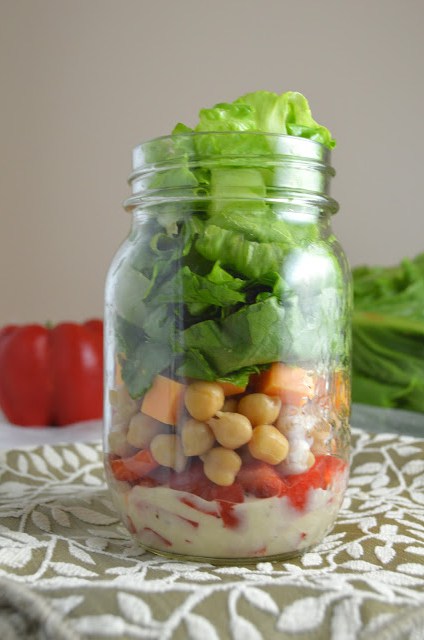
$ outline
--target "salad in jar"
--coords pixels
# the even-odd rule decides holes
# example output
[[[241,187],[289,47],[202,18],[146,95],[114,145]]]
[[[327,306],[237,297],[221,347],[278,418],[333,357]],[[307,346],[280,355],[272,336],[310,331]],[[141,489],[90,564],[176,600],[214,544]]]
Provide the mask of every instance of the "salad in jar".
[[[105,328],[106,380],[105,407],[105,466],[109,486],[124,523],[144,548],[163,555],[227,562],[289,557],[318,544],[335,523],[348,478],[350,388],[350,332],[351,292],[349,271],[344,253],[331,230],[331,216],[338,208],[327,192],[333,172],[329,164],[329,150],[335,145],[329,130],[314,121],[306,98],[297,92],[257,92],[201,111],[195,129],[179,124],[172,134],[135,147],[130,181],[133,193],[125,204],[134,217],[130,234],[115,256],[107,278]]]

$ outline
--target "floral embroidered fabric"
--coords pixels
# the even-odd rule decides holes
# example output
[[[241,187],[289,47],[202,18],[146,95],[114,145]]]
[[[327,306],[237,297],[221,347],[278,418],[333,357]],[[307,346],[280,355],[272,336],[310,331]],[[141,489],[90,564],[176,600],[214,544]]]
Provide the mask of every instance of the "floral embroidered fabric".
[[[75,638],[137,638],[191,640],[294,638],[298,640],[391,639],[424,639],[424,438],[385,433],[372,434],[353,428],[352,470],[348,491],[335,528],[318,547],[299,558],[277,563],[263,561],[251,566],[214,567],[208,564],[174,561],[150,555],[137,548],[119,522],[105,487],[100,442],[36,446],[0,452],[0,633],[5,620],[22,618],[22,636],[16,624],[0,637]],[[32,632],[38,623],[37,635],[31,636],[27,628],[31,611]]]

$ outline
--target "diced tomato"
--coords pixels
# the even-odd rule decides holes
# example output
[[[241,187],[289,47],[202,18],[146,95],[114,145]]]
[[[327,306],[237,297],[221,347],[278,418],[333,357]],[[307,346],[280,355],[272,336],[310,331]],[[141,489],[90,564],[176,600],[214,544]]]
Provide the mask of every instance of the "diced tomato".
[[[244,501],[244,492],[242,487],[240,483],[236,482],[229,486],[220,486],[210,483],[210,487],[206,489],[203,495],[204,499],[211,500],[216,500],[220,502],[235,503],[240,503]]]
[[[294,480],[290,487],[288,478],[287,481],[288,487],[287,496],[293,506],[299,510],[303,510],[306,504],[308,494],[309,490],[312,486],[304,476],[306,474],[299,474],[300,477]]]
[[[301,474],[286,475],[283,479],[287,487],[287,495],[293,506],[300,510],[304,509],[307,501],[309,490],[319,488],[326,489],[335,475],[346,467],[346,462],[333,456],[324,455],[317,456],[314,465],[307,471]]]
[[[115,459],[111,459],[109,462],[110,467],[113,474],[118,481],[134,482],[138,479],[138,475],[134,472],[130,470],[126,467],[124,459],[120,458]]]
[[[120,481],[135,482],[146,475],[158,466],[149,449],[144,449],[129,457],[110,459],[110,467],[115,478]]]
[[[242,502],[244,498],[243,490],[239,482],[225,487],[217,485],[209,480],[205,475],[203,469],[203,464],[199,461],[194,461],[184,472],[173,474],[169,482],[170,487],[177,490],[191,493],[209,501],[213,500],[230,502],[231,503]]]
[[[238,481],[246,492],[260,498],[264,498],[281,495],[285,494],[285,486],[282,479],[274,467],[264,462],[256,461],[248,465],[243,465],[237,476]]]
[[[345,462],[333,456],[317,456],[315,463],[309,470],[303,473],[281,476],[276,468],[264,462],[256,461],[243,465],[237,476],[237,480],[245,491],[259,498],[263,498],[286,495],[291,502],[293,506],[301,510],[305,507],[308,495],[309,489],[327,488],[335,474],[339,472],[346,466]]]
[[[174,489],[199,495],[204,487],[205,483],[209,482],[203,471],[203,463],[199,460],[191,462],[189,466],[183,471],[179,473],[169,473],[169,486]]]

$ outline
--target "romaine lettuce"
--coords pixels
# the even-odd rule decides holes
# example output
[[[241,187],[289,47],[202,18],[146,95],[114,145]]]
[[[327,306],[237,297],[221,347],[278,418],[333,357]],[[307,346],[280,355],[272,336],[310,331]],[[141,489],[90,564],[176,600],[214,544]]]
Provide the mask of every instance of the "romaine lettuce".
[[[192,129],[180,123],[175,127],[173,133],[179,133],[192,131],[201,132],[218,132],[241,131],[296,135],[317,141],[331,149],[336,144],[329,130],[315,121],[312,116],[309,104],[306,98],[299,92],[289,91],[279,95],[275,93],[266,91],[257,91],[242,96],[231,103],[218,103],[214,107],[200,110],[198,124]],[[258,138],[258,145],[265,143]]]
[[[336,144],[328,130],[313,120],[307,100],[300,93],[288,92],[281,95],[261,91],[244,95],[232,103],[222,103],[200,111],[198,123],[192,128],[178,123],[170,137],[147,143],[143,160],[155,166],[165,157],[176,160],[175,169],[154,172],[144,185],[153,193],[161,194],[163,200],[150,208],[140,236],[135,232],[129,266],[117,274],[118,296],[116,330],[121,352],[122,376],[133,396],[140,396],[147,390],[155,374],[167,370],[170,375],[185,376],[208,380],[223,379],[243,384],[252,373],[278,360],[308,364],[317,359],[329,360],[328,346],[333,340],[331,357],[341,358],[345,351],[344,338],[331,336],[338,311],[333,304],[342,280],[338,261],[331,259],[329,276],[307,308],[283,273],[287,257],[295,249],[312,243],[320,251],[318,216],[308,214],[295,222],[285,219],[273,197],[278,178],[264,160],[274,152],[272,138],[265,133],[296,135],[315,140],[330,148]]]
[[[211,224],[206,227],[203,235],[197,239],[195,246],[199,254],[211,261],[219,260],[223,265],[251,279],[258,279],[266,273],[278,270],[287,252],[294,245],[287,242],[257,242],[247,239],[243,233],[233,231]]]
[[[424,413],[424,253],[412,260],[406,259],[394,267],[358,267],[353,270],[354,292],[353,339],[353,365],[352,398],[356,402],[386,407],[403,408]]]
[[[317,141],[330,148],[335,147],[335,141],[327,128],[319,124],[313,119],[307,99],[301,93],[290,91],[279,95],[271,92],[263,91],[259,91],[242,96],[235,102],[238,104],[246,104],[254,108],[255,120],[255,130],[272,133],[295,135]]]

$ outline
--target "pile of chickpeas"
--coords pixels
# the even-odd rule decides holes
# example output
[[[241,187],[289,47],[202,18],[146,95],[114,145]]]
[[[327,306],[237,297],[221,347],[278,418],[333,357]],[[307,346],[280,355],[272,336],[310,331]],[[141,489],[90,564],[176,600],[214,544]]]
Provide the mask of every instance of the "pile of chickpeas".
[[[275,466],[285,464],[295,441],[291,438],[290,424],[280,398],[262,393],[250,393],[237,397],[226,398],[222,387],[216,382],[196,381],[187,386],[184,397],[185,414],[178,425],[167,425],[141,412],[139,403],[129,397],[125,387],[110,393],[110,400],[114,408],[113,428],[109,436],[109,445],[112,453],[121,457],[129,456],[138,450],[148,448],[158,464],[180,472],[184,470],[190,457],[197,456],[202,460],[205,475],[217,485],[228,486],[232,484],[241,468],[246,453],[252,458]],[[308,444],[303,465],[305,470],[313,465],[315,458]]]

